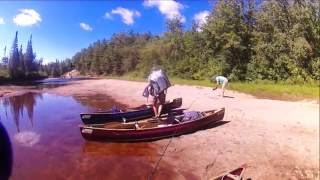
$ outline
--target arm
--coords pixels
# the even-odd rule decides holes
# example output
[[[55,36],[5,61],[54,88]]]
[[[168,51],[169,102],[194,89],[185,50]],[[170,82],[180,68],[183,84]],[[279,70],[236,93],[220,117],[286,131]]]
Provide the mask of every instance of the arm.
[[[219,82],[220,81],[216,81],[216,86],[213,86],[213,90],[216,90],[218,88]]]

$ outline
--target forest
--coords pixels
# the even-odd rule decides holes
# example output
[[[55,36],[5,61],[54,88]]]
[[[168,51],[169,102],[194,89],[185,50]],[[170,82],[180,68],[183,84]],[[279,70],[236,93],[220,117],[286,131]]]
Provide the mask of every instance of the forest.
[[[117,76],[128,75],[136,77],[146,77],[153,65],[161,66],[170,76],[190,80],[204,80],[216,75],[223,75],[234,81],[245,81],[268,80],[276,82],[280,81],[292,84],[299,84],[320,81],[320,2],[309,0],[272,0],[268,1],[258,0],[220,0],[215,3],[205,23],[193,22],[192,27],[186,29],[179,18],[167,20],[165,32],[159,35],[154,35],[150,32],[138,33],[133,31],[114,33],[111,38],[99,40],[82,49],[69,59],[62,60],[43,65],[41,59],[37,60],[32,48],[32,36],[27,44],[26,53],[22,53],[22,47],[18,48],[17,32],[16,34],[9,58],[3,58],[2,66],[6,65],[11,79],[28,77],[34,74],[57,77],[75,68],[84,75],[99,76]]]
[[[122,32],[114,34],[110,39],[98,40],[75,54],[72,58],[75,68],[83,74],[98,75],[120,75],[129,74],[133,76],[144,77],[148,74],[152,66],[157,65],[166,70],[169,75],[179,78],[197,80],[208,79],[212,76],[218,74],[223,75],[234,81],[249,81],[260,80],[283,81],[290,83],[304,83],[320,79],[320,15],[319,2],[306,0],[276,0],[266,1],[244,0],[221,0],[216,2],[205,24],[194,23],[190,29],[185,29],[179,18],[166,21],[166,31],[160,35],[153,35],[149,33]]]
[[[4,49],[4,55],[0,64],[0,79],[2,82],[15,81],[25,81],[41,79],[48,77],[58,77],[69,71],[70,71],[74,68],[71,59],[66,59],[61,61],[57,60],[55,62],[51,62],[47,64],[43,64],[43,58],[37,59],[36,54],[33,50],[32,41],[32,34],[27,43],[26,50],[24,53],[22,43],[19,49],[18,32],[17,30],[14,38],[13,43],[9,57],[6,56],[6,46]]]

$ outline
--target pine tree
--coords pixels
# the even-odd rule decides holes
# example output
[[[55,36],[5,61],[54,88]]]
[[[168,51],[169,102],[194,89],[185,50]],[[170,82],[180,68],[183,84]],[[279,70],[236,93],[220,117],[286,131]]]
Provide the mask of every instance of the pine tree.
[[[19,71],[22,76],[26,75],[25,74],[25,70],[24,57],[23,52],[22,45],[20,45],[19,56]]]
[[[34,71],[36,71],[35,67],[34,63],[35,65],[34,59],[35,61],[35,56],[33,51],[32,42],[32,35],[31,35],[27,45],[27,47],[25,55],[25,65],[26,73],[28,74]]]
[[[6,55],[6,45],[4,49],[4,54],[2,59],[2,63],[4,66],[5,68],[8,64],[8,57]]]
[[[18,41],[18,31],[16,31],[16,33],[11,50],[11,52],[9,60],[9,74],[11,78],[16,79],[18,76],[18,67],[20,63],[19,62],[20,59],[19,58]]]

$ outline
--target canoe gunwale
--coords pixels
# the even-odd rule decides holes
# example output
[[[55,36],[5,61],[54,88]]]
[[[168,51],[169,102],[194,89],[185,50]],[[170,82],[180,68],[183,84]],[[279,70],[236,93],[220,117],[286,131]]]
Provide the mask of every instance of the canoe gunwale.
[[[171,127],[180,126],[186,124],[195,123],[197,121],[201,121],[203,119],[208,117],[209,115],[208,116],[204,116],[196,120],[189,121],[185,121],[174,124],[170,124],[170,126],[156,127],[145,128],[131,129],[123,129],[113,128],[115,129],[109,128],[108,129],[101,127],[93,127],[102,124],[90,124],[90,126],[86,125],[80,125],[78,126],[83,128],[90,129],[94,129],[108,131],[114,131],[112,130],[119,131],[138,131],[152,129],[166,128]],[[222,109],[214,110],[214,113],[224,110],[224,108],[220,108]],[[125,124],[130,124],[134,125],[135,121],[130,121],[132,122],[124,123]],[[136,122],[142,122],[146,122],[149,120],[141,120]],[[208,110],[210,111],[204,111],[205,113],[210,112],[212,112],[212,110]]]
[[[197,130],[201,129],[210,124],[215,123],[223,119],[225,111],[225,108],[214,110],[214,111],[211,115],[205,116],[195,120],[182,122],[181,123],[173,124],[169,126],[156,127],[136,129],[112,129],[100,127],[94,127],[86,125],[80,125],[80,130],[83,137],[88,140],[108,141],[115,142],[131,142],[144,141],[148,141],[165,138],[166,137],[178,136],[184,134],[197,131]],[[85,129],[91,130],[91,133],[86,133],[82,131]],[[95,125],[101,125],[100,123]],[[209,111],[203,111],[206,112],[211,112]],[[129,124],[134,124],[133,122]]]
[[[80,113],[80,117],[83,123],[86,124],[100,124],[110,122],[119,122],[124,120],[122,119],[126,119],[126,121],[133,121],[148,118],[153,116],[154,115],[152,106],[147,108],[131,111],[127,111],[114,113],[108,112],[100,112],[84,113]],[[171,101],[170,102],[165,104],[163,108],[163,113],[167,113],[174,109],[181,107],[182,103],[182,98],[176,98]]]

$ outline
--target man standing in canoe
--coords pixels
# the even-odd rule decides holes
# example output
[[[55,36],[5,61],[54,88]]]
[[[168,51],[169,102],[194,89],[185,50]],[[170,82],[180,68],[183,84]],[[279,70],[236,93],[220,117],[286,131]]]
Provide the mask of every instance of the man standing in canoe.
[[[221,89],[222,93],[222,97],[224,97],[224,95],[225,89],[228,84],[228,79],[226,77],[222,76],[214,76],[211,78],[212,81],[216,81],[216,86],[212,88],[214,89],[212,90],[216,90],[221,83],[222,87],[222,91]]]
[[[171,85],[171,84],[167,76],[163,70],[154,66],[149,76],[148,77],[148,81],[149,83],[144,93],[142,94],[146,97],[150,96],[149,95],[153,96],[153,100],[152,102],[154,114],[156,118],[160,117],[163,106],[165,103],[166,96],[167,90]],[[147,93],[146,91],[147,89]]]

